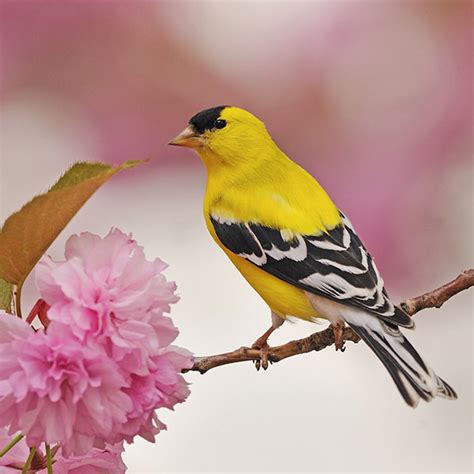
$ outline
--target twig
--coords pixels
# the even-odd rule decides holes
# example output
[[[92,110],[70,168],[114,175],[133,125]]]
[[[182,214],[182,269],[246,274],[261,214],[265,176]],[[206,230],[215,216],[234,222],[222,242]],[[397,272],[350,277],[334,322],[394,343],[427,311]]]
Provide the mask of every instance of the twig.
[[[438,308],[449,299],[460,292],[474,286],[474,268],[463,272],[457,278],[434,290],[417,297],[411,298],[399,305],[411,316],[424,309],[436,307]],[[286,358],[313,351],[319,351],[334,344],[334,334],[331,327],[304,338],[292,341],[282,345],[269,348],[268,360],[273,363],[278,362]],[[260,350],[247,347],[242,347],[234,351],[216,355],[194,358],[194,364],[192,368],[183,370],[183,372],[192,371],[197,371],[203,374],[211,369],[221,366],[239,362],[260,360]],[[343,332],[343,341],[350,341],[356,343],[361,339],[347,326]]]
[[[401,303],[401,308],[411,316],[423,309],[430,308],[439,308],[448,300],[460,292],[474,286],[474,269],[470,269],[464,271],[456,278],[437,289]]]

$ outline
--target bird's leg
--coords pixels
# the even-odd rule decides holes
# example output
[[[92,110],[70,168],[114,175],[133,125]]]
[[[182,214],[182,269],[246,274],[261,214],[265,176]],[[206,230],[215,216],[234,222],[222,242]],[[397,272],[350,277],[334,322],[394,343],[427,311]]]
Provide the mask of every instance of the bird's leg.
[[[343,336],[343,331],[345,326],[344,321],[339,321],[331,324],[332,329],[334,334],[335,344],[336,351],[339,350],[342,352],[346,351],[345,350]]]
[[[284,323],[284,319],[277,315],[276,313],[272,312],[272,326],[261,336],[257,339],[251,347],[254,349],[260,349],[260,360],[256,360],[255,364],[257,371],[262,367],[265,371],[268,367],[268,356],[269,348],[268,339],[273,332]]]

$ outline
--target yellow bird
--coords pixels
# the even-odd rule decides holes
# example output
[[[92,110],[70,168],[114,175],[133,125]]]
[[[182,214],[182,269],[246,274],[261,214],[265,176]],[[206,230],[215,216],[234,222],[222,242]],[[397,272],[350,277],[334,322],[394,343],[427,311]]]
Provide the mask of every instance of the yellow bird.
[[[311,175],[291,160],[280,150],[267,131],[263,122],[247,111],[233,106],[220,106],[202,111],[192,117],[186,129],[172,140],[169,144],[194,148],[207,169],[208,177],[203,209],[208,229],[214,239],[245,278],[271,308],[272,326],[253,345],[261,350],[263,368],[268,366],[268,336],[290,316],[307,320],[328,319],[334,329],[336,349],[343,349],[342,330],[346,322],[365,341],[386,367],[406,402],[415,407],[420,398],[429,401],[436,396],[452,399],[457,398],[456,393],[424,361],[400,331],[398,327],[413,328],[413,321],[403,310],[392,303],[384,287],[384,283],[372,258],[365,248],[350,222]]]

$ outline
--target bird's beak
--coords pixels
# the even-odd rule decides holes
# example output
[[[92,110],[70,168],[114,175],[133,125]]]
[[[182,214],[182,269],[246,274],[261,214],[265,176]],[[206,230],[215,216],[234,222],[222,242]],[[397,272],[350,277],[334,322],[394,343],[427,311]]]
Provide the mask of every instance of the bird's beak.
[[[182,146],[192,148],[197,148],[202,147],[204,143],[203,137],[195,130],[193,126],[190,125],[168,143],[169,145]]]

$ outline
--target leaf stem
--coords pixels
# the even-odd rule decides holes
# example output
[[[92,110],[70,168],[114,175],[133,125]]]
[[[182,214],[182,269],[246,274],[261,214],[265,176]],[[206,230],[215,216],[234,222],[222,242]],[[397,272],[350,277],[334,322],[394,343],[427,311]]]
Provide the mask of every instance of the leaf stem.
[[[45,443],[46,452],[47,466],[47,473],[49,474],[53,474],[52,462],[52,458],[50,446],[48,443]]]
[[[30,449],[30,452],[28,457],[24,465],[22,470],[22,474],[28,474],[29,470],[30,470],[30,466],[36,451],[36,448],[34,447]]]
[[[19,442],[24,438],[24,435],[20,433],[17,435],[12,439],[10,441],[0,452],[0,457],[2,457],[9,451]]]
[[[21,308],[21,297],[22,285],[20,282],[19,286],[18,284],[15,291],[15,307],[16,317],[17,315],[20,319],[22,317]]]

